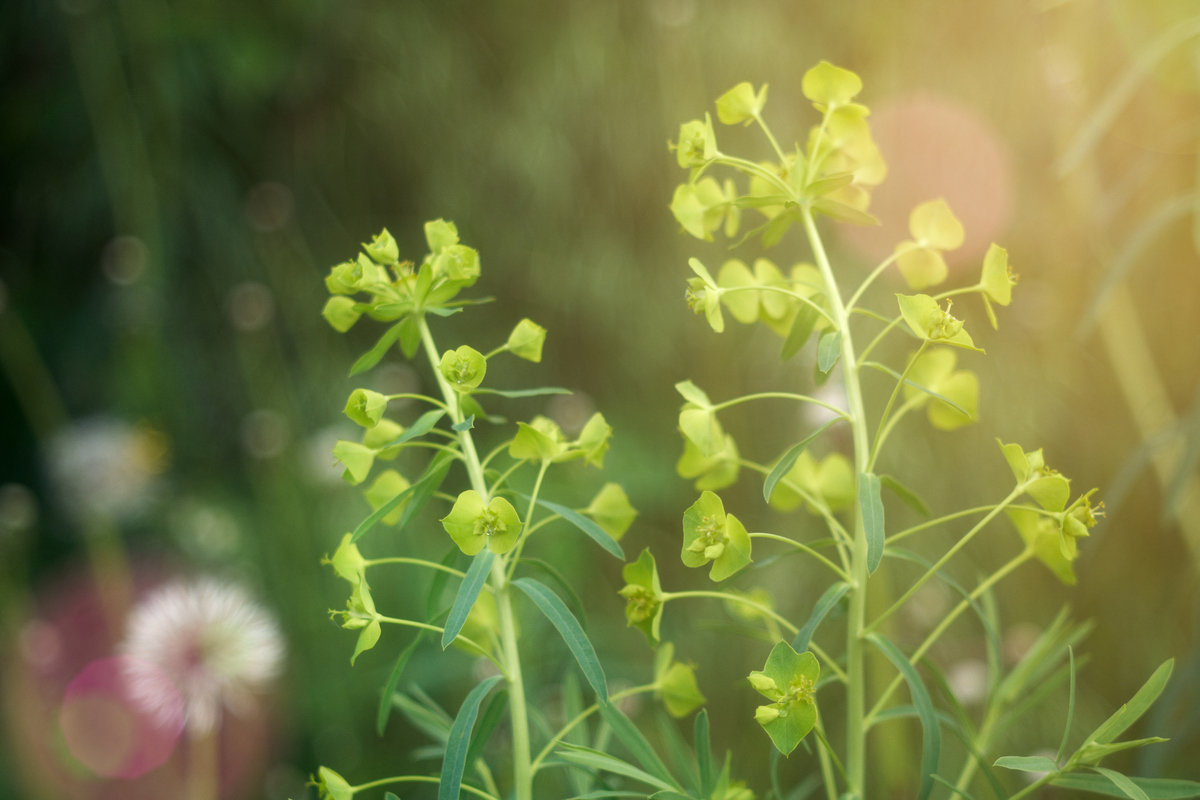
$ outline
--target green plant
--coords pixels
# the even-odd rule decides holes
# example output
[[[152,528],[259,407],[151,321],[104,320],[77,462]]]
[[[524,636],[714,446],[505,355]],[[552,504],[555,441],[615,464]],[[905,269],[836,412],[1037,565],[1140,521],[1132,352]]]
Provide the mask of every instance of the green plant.
[[[549,472],[602,466],[612,430],[598,413],[571,436],[544,416],[511,425],[482,404],[563,392],[556,388],[495,388],[493,359],[506,353],[539,362],[546,331],[522,319],[503,343],[486,353],[467,345],[439,350],[430,325],[481,301],[459,297],[480,278],[480,258],[444,220],[426,224],[428,253],[419,264],[404,260],[387,230],[327,276],[326,320],[343,333],[365,316],[388,326],[378,342],[352,366],[352,375],[371,368],[397,347],[409,360],[422,355],[439,393],[386,394],[361,387],[351,394],[344,411],[364,432],[334,447],[349,483],[364,484],[373,513],[343,538],[328,562],[350,586],[350,600],[332,616],[358,635],[351,660],[382,643],[384,626],[414,632],[399,653],[380,697],[378,729],[397,708],[435,740],[440,774],[412,771],[353,786],[328,766],[315,777],[322,797],[344,800],[378,786],[436,783],[439,798],[634,797],[748,800],[756,789],[778,799],[803,797],[822,785],[827,798],[865,797],[897,782],[871,776],[868,733],[916,718],[922,727],[921,763],[902,793],[925,798],[940,790],[968,797],[982,779],[997,796],[1023,797],[1048,784],[1137,798],[1198,796],[1198,783],[1129,778],[1099,764],[1107,756],[1160,739],[1117,741],[1162,691],[1172,666],[1165,662],[1130,702],[1069,751],[1077,671],[1073,649],[1087,629],[1057,616],[1013,669],[1002,669],[994,586],[1028,561],[1040,561],[1065,583],[1074,582],[1073,560],[1100,512],[1091,491],[1071,495],[1070,481],[1046,465],[1041,451],[999,443],[1014,480],[999,500],[933,517],[909,484],[882,471],[906,466],[886,446],[899,425],[922,410],[933,427],[951,431],[976,420],[980,381],[958,365],[958,354],[981,354],[963,320],[951,313],[952,299],[976,296],[993,327],[1015,284],[1003,248],[989,248],[977,283],[931,295],[919,291],[947,280],[944,252],[962,245],[963,228],[942,200],[913,209],[908,239],[845,296],[847,277],[831,265],[816,222],[818,215],[849,223],[870,223],[869,194],[887,171],[869,133],[857,75],[823,62],[805,74],[802,89],[822,117],[801,146],[785,152],[762,118],[767,89],[740,83],[717,101],[717,117],[726,125],[758,124],[772,151],[764,162],[721,152],[710,116],[683,124],[675,152],[690,178],[674,192],[671,209],[684,230],[700,239],[738,235],[744,208],[765,218],[756,230],[766,250],[780,245],[793,225],[801,227],[814,260],[785,271],[767,258],[728,260],[714,273],[692,258],[686,301],[719,334],[727,313],[741,323],[762,323],[782,337],[781,356],[792,366],[815,337],[815,384],[839,373],[844,399],[773,390],[717,401],[689,380],[679,383],[684,451],[677,468],[702,494],[682,515],[681,561],[720,583],[783,568],[808,577],[811,568],[833,579],[813,604],[793,610],[775,602],[768,591],[665,590],[649,548],[623,567],[625,617],[657,650],[649,683],[612,692],[596,645],[603,634],[582,624],[584,605],[559,564],[533,556],[550,525],[576,529],[613,557],[625,558],[619,541],[636,516],[619,484],[605,483],[586,505],[552,502],[543,496]],[[744,623],[773,640],[747,684],[763,698],[751,712],[774,751],[786,757],[802,746],[811,756],[794,762],[810,775],[785,788],[779,757],[752,789],[733,778],[733,760],[713,758],[708,711],[693,671],[659,635],[668,603],[719,598],[745,612]],[[820,408],[830,416],[765,464],[743,457],[718,416],[735,405],[779,399]],[[970,718],[929,656],[953,622],[969,610],[980,620],[989,649],[989,685],[981,720]],[[431,638],[482,666],[453,715],[419,689],[398,689],[413,653]],[[1057,756],[994,756],[1001,734],[1050,691],[1066,683],[1069,712]],[[815,516],[826,535],[812,537],[807,523],[768,533],[746,526],[718,494],[748,470],[763,475],[762,500],[778,510]],[[895,614],[931,581],[942,581],[962,598],[909,653],[891,641]],[[949,569],[956,556],[1001,516],[1011,520],[1018,552],[968,588]],[[425,599],[393,617],[378,609],[367,577],[394,568],[423,570]],[[649,737],[616,701],[652,693],[675,718],[695,714],[690,747],[670,723]],[[552,627],[572,665],[537,688],[528,683],[527,653],[542,642],[521,632]],[[358,547],[382,523],[402,530],[405,554],[368,558]],[[967,530],[932,560],[907,548],[925,532],[962,521]],[[912,289],[870,309],[867,292],[893,263]],[[890,522],[884,489],[926,518],[900,529]],[[1045,773],[1013,791],[995,768]],[[850,429],[849,454],[828,445],[823,435],[837,426]],[[754,559],[755,541],[806,560]],[[963,740],[960,764],[942,757],[946,732]],[[398,400],[422,407],[402,424],[387,415]],[[508,734],[498,761],[489,742],[506,717]],[[402,457],[412,479],[376,464]],[[420,516],[430,503],[441,504],[440,526]],[[562,706],[561,719],[539,710],[552,699]],[[900,685],[907,684],[911,704],[895,704]],[[900,584],[903,568],[916,564],[918,577]],[[728,167],[734,175],[719,182],[709,172]],[[587,706],[577,673],[596,699]],[[842,703],[840,720],[821,712]],[[442,489],[453,473],[462,487]],[[482,449],[491,431],[501,440]]]

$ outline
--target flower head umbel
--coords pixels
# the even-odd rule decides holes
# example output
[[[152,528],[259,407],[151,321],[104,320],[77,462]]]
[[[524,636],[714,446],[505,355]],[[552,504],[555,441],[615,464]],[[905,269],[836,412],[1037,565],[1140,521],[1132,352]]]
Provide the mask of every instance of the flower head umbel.
[[[275,619],[237,586],[208,578],[195,582],[175,582],[158,589],[135,606],[128,619],[126,633],[120,649],[129,659],[125,675],[131,696],[149,712],[173,717],[177,712],[173,693],[164,692],[159,670],[166,674],[183,701],[184,723],[195,733],[206,733],[216,728],[223,707],[236,713],[249,707],[254,692],[264,689],[279,672],[285,652],[284,643]]]

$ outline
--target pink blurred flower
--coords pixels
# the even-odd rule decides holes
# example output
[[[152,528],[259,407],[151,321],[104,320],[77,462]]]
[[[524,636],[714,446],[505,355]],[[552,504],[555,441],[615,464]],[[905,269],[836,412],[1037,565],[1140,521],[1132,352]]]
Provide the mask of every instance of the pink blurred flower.
[[[147,595],[130,613],[120,651],[129,657],[125,674],[130,697],[164,724],[183,722],[194,735],[208,733],[217,726],[223,708],[237,714],[250,710],[255,692],[266,689],[281,669],[285,647],[275,619],[238,586],[206,578],[195,582],[173,582]],[[160,676],[165,673],[172,685],[166,687]]]

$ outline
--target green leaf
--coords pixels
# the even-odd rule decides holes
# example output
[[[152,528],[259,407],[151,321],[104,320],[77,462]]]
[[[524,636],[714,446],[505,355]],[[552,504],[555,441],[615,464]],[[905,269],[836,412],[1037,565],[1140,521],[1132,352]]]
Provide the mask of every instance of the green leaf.
[[[451,427],[454,432],[464,432],[472,429],[474,424],[474,415],[470,415],[463,420],[457,423],[454,423]]]
[[[455,454],[442,451],[436,456],[427,468],[425,472],[412,487],[412,499],[405,507],[404,512],[398,524],[399,529],[403,530],[417,513],[422,510],[434,493],[439,489],[455,459]]]
[[[673,777],[665,764],[645,737],[621,710],[616,705],[605,703],[599,707],[600,713],[615,735],[636,759],[643,769],[665,783],[667,787],[678,790],[682,788]]]
[[[822,295],[814,295],[811,299],[815,305],[801,303],[794,318],[788,334],[781,348],[780,358],[785,361],[791,358],[801,350],[811,336],[819,316],[816,306],[822,302]]]
[[[1130,779],[1151,800],[1183,800],[1200,797],[1200,783],[1191,780],[1132,777]],[[1126,793],[1115,787],[1109,779],[1099,774],[1071,773],[1058,776],[1051,780],[1051,785],[1074,790],[1117,797],[1128,797]]]
[[[376,718],[376,729],[379,736],[383,736],[392,705],[392,698],[402,674],[413,654],[427,632],[421,629],[409,645],[404,648],[397,659],[382,690],[381,696]]]
[[[489,549],[484,549],[475,555],[460,586],[444,628],[441,642],[443,650],[449,646],[459,634],[488,576],[495,554]]]
[[[742,122],[747,124],[760,114],[766,100],[767,86],[763,86],[757,94],[750,82],[741,82],[716,99],[717,116],[722,123],[730,125]]]
[[[407,507],[399,525],[402,529],[419,507],[416,493],[419,488],[427,488],[429,492],[435,490],[448,469],[452,457],[447,454],[439,454],[424,474],[416,482],[381,506],[359,524],[351,534],[351,542],[356,542],[411,494],[415,495]]]
[[[914,492],[895,478],[885,474],[878,477],[882,486],[888,489],[907,505],[922,516],[928,517],[932,514],[925,502]]]
[[[1074,719],[1076,695],[1076,667],[1073,649],[1069,644],[1067,647],[1069,663],[1069,687],[1067,717],[1064,726],[1063,734],[1057,754],[1056,760],[1061,761],[1065,755],[1070,732]]]
[[[841,418],[836,418],[827,422],[787,450],[771,470],[764,481],[763,496],[765,501],[769,502],[774,491],[778,484],[792,467],[806,447],[813,439],[837,422]]]
[[[837,582],[826,589],[815,605],[808,619],[795,636],[791,645],[793,649],[799,652],[808,649],[809,643],[817,628],[826,616],[837,604],[850,588],[846,582]]]
[[[388,328],[374,346],[355,361],[348,374],[352,376],[369,369],[377,364],[401,335],[401,322]]]
[[[624,560],[624,553],[617,541],[592,520],[585,516],[565,506],[539,498],[537,504],[557,514],[591,538],[605,550],[616,558]],[[528,498],[527,494],[522,496]]]
[[[822,60],[803,75],[801,87],[803,94],[821,110],[828,106],[849,103],[862,89],[862,81],[855,73]]]
[[[905,655],[892,643],[880,634],[873,633],[866,636],[893,664],[904,678],[907,683],[923,729],[923,748],[920,772],[922,778],[917,800],[927,800],[933,787],[932,775],[937,771],[940,752],[940,730],[937,715],[928,692],[915,668]]]
[[[880,224],[879,219],[868,213],[845,203],[833,199],[827,196],[818,197],[811,202],[813,211],[824,214],[835,220],[863,226],[875,226]]]
[[[407,359],[412,359],[420,346],[420,317],[416,315],[408,315],[399,324],[399,344],[402,352]]]
[[[1149,800],[1145,792],[1138,787],[1130,778],[1114,770],[1097,766],[1091,768],[1097,773],[1101,775],[1111,782],[1123,795],[1131,800]]]
[[[378,449],[385,450],[401,445],[413,439],[424,435],[432,430],[436,424],[446,413],[444,409],[434,409],[424,413],[400,436]]]
[[[1084,740],[1088,743],[1108,744],[1132,725],[1153,703],[1164,690],[1173,668],[1173,658],[1163,662],[1130,700],[1104,722],[1090,735]]]
[[[881,496],[881,480],[871,472],[860,473],[858,491],[860,511],[863,521],[867,542],[867,565],[869,573],[873,573],[878,567],[883,555],[885,539],[884,509]]]
[[[676,383],[675,388],[680,395],[687,401],[701,408],[710,408],[712,404],[706,393],[694,384],[691,380]]]
[[[559,757],[568,762],[589,768],[624,776],[659,789],[671,791],[673,787],[664,781],[620,759],[590,748],[563,743],[556,753]]]
[[[604,672],[592,644],[578,622],[556,594],[543,584],[531,578],[520,578],[511,582],[529,597],[556,629],[577,661],[584,676],[592,687],[602,705],[608,703],[608,690]]]
[[[362,628],[357,638],[355,648],[350,661],[352,667],[360,654],[373,648],[378,641],[381,635],[381,623],[377,620],[371,620],[366,626]]]
[[[464,701],[451,727],[446,746],[439,787],[438,800],[456,800],[460,797],[461,783],[472,731],[482,700],[495,684],[501,680],[503,676],[495,675],[486,679],[472,689]]]
[[[587,625],[586,614],[583,602],[572,586],[569,580],[554,566],[550,563],[541,559],[525,556],[521,556],[519,564],[532,567],[543,572],[555,585],[558,591],[565,596],[568,607],[573,615],[579,620],[580,626],[586,630]]]
[[[817,368],[821,373],[828,374],[836,364],[841,355],[841,345],[842,335],[840,331],[830,330],[821,335],[818,345],[818,351]]]
[[[1037,773],[1057,772],[1060,768],[1055,761],[1045,756],[1004,756],[999,758],[994,762],[993,766],[1017,771]]]
[[[507,690],[501,688],[490,700],[479,719],[471,739],[467,754],[466,763],[473,764],[481,755],[483,750],[495,729],[503,717],[506,709],[509,694]]]
[[[697,714],[693,728],[693,747],[696,754],[701,798],[711,798],[715,777],[713,773],[709,724],[707,709],[703,709]]]

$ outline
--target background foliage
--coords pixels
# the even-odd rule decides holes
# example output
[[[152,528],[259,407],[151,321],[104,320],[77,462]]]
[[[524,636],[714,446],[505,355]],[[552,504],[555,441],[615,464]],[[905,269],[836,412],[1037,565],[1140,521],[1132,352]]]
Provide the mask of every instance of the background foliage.
[[[1167,656],[1179,660],[1157,730],[1174,741],[1146,751],[1138,773],[1198,778],[1198,672],[1196,463],[1200,448],[1200,292],[1197,275],[1197,41],[1186,2],[867,3],[723,3],[683,0],[613,3],[212,3],[181,5],[154,0],[19,0],[5,5],[0,33],[4,208],[0,218],[0,503],[5,652],[30,654],[29,626],[78,581],[113,580],[112,552],[122,553],[135,579],[169,569],[237,574],[281,616],[292,652],[265,767],[245,780],[246,796],[301,796],[304,773],[320,760],[368,773],[415,742],[398,724],[379,741],[366,723],[390,655],[369,654],[347,672],[348,638],[325,617],[341,593],[316,562],[367,509],[338,479],[327,450],[350,423],[338,416],[351,384],[343,369],[370,341],[334,335],[319,317],[326,268],[386,224],[408,255],[420,254],[422,221],[446,216],[484,257],[484,290],[499,301],[467,318],[479,340],[500,342],[514,318],[528,315],[551,331],[539,376],[579,392],[548,410],[568,420],[601,408],[616,431],[607,474],[620,477],[640,515],[629,545],[673,543],[693,490],[674,475],[676,382],[689,377],[722,397],[790,379],[749,328],[713,338],[681,302],[689,247],[665,208],[679,175],[665,142],[737,80],[770,83],[772,127],[801,137],[800,75],[823,57],[862,75],[879,145],[893,171],[872,204],[888,231],[839,239],[833,259],[848,269],[869,269],[873,247],[899,239],[913,204],[943,194],[968,227],[963,276],[971,280],[989,238],[1005,243],[1022,284],[981,371],[984,425],[951,438],[915,429],[910,470],[939,477],[928,501],[971,495],[975,481],[1003,473],[990,436],[1045,446],[1048,460],[1108,500],[1109,516],[1085,546],[1074,591],[1032,572],[1000,594],[1006,620],[1045,622],[1061,604],[1096,622],[1085,679],[1101,716]],[[134,514],[105,515],[107,534],[73,510],[71,488],[53,480],[56,435],[97,417],[142,426],[148,492]],[[745,713],[742,663],[711,663],[723,631],[674,615],[683,656],[698,662],[715,721]],[[26,759],[31,720],[10,712],[0,793],[45,797],[56,766]],[[619,618],[618,569],[578,564],[575,579],[593,617]],[[638,633],[620,628],[603,649],[614,674],[641,681],[649,658]],[[419,385],[430,378],[397,366],[374,375],[375,389]],[[1051,744],[1058,718],[1052,712],[1028,737]],[[75,780],[72,796],[101,796],[102,785]],[[5,657],[6,691],[15,691],[19,659]],[[428,666],[419,674],[431,695],[445,678]],[[1173,31],[1181,41],[1161,59],[1147,60]],[[729,426],[740,441],[775,435]],[[714,744],[743,729],[715,726]]]

